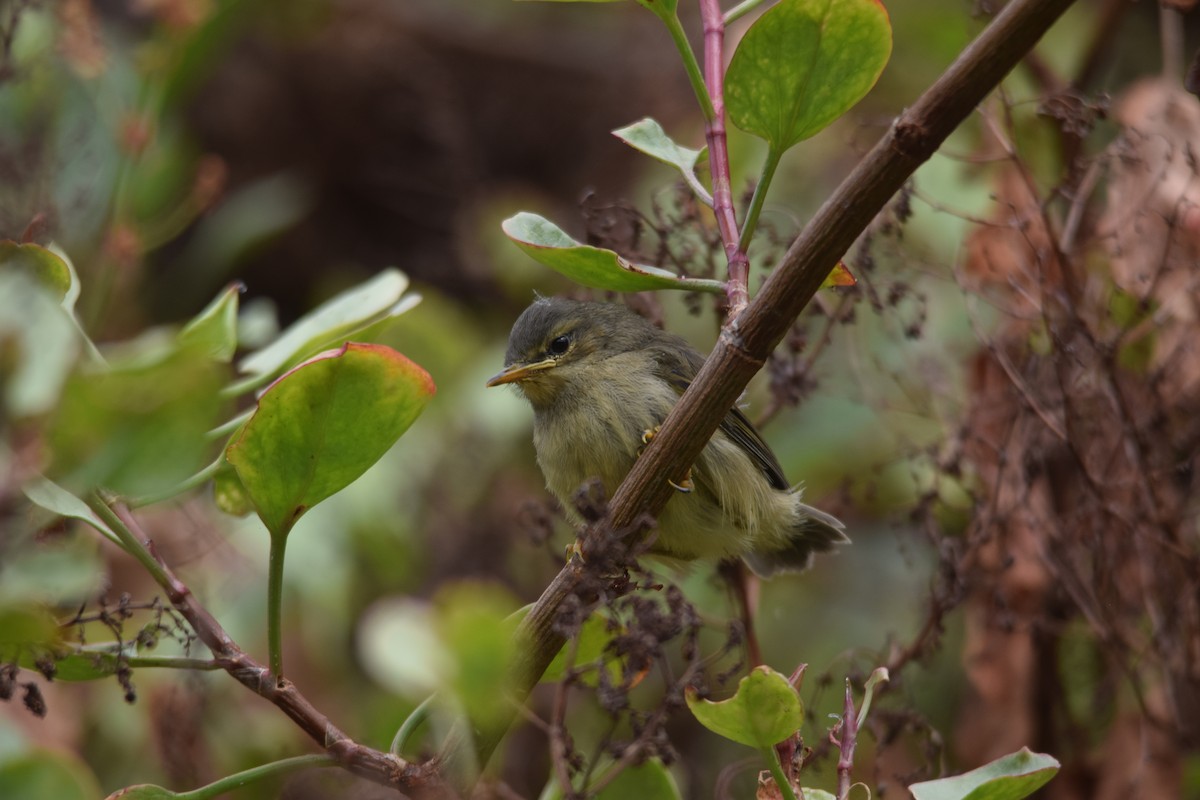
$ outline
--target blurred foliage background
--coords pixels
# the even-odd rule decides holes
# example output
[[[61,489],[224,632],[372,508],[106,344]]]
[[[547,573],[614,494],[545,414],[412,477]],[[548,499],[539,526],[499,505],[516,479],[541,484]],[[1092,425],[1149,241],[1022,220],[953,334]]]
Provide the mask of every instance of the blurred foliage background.
[[[535,293],[581,292],[522,255],[500,232],[499,221],[522,208],[553,216],[580,239],[651,251],[661,237],[696,235],[697,273],[714,262],[703,233],[672,230],[675,191],[670,170],[635,155],[608,131],[652,115],[680,141],[696,146],[704,136],[685,77],[657,21],[634,4],[509,3],[505,0],[298,0],[286,4],[225,0],[5,0],[0,5],[0,238],[55,244],[72,259],[83,287],[78,316],[95,342],[115,341],[193,316],[232,280],[245,282],[239,336],[252,345],[333,294],[391,265],[407,273],[424,300],[388,333],[385,341],[430,371],[438,396],[399,444],[362,479],[306,516],[293,532],[286,576],[285,635],[290,676],[341,728],[382,749],[419,699],[393,690],[372,670],[376,611],[403,598],[430,598],[463,580],[500,592],[513,609],[534,599],[557,570],[571,533],[548,499],[532,456],[529,409],[513,394],[483,388],[502,361],[508,327]],[[1002,104],[966,124],[847,259],[860,287],[823,293],[744,400],[785,467],[814,503],[845,520],[855,545],[806,573],[763,585],[758,625],[766,662],[786,673],[807,662],[808,743],[818,744],[839,704],[843,675],[861,676],[920,641],[882,711],[894,740],[863,739],[864,781],[890,796],[903,796],[903,782],[976,764],[953,740],[968,695],[962,614],[946,613],[927,628],[943,540],[966,530],[978,488],[976,476],[945,469],[970,405],[970,360],[1005,315],[993,304],[974,302],[958,271],[969,237],[994,210],[1001,159],[988,156],[991,123],[1006,122],[1037,185],[1052,187],[1066,168],[1053,118],[1037,111],[1050,74],[1068,75],[1097,59],[1081,104],[1101,107],[1135,78],[1161,69],[1155,8],[1146,3],[1125,13],[1100,58],[1088,50],[1114,3],[1080,2],[1006,85]],[[300,731],[221,673],[138,670],[127,688],[112,680],[75,684],[37,679],[49,713],[39,719],[13,700],[0,707],[0,766],[50,752],[73,778],[47,797],[100,797],[126,784],[151,782],[184,790],[246,767],[312,749]],[[786,157],[764,216],[776,244],[756,245],[752,291],[809,215],[877,137],[985,24],[989,4],[956,0],[890,0],[895,52],[877,87],[851,114]],[[0,597],[43,598],[69,616],[84,602],[149,604],[156,588],[137,566],[91,533],[63,524],[44,527],[19,494],[45,447],[19,420],[7,420],[0,460]],[[257,519],[221,516],[207,491],[142,512],[161,552],[244,648],[263,656],[266,543]],[[680,757],[672,768],[687,797],[750,796],[754,769],[730,772],[746,754],[683,718],[669,728]],[[537,796],[551,769],[544,736],[524,725],[507,742],[500,774],[518,796]],[[736,611],[711,565],[695,565],[682,574],[666,571],[712,624],[701,642],[715,651]],[[634,301],[707,351],[718,325],[709,299],[667,297]],[[246,789],[238,797],[386,796],[329,770]],[[757,143],[732,130],[736,190],[745,190],[762,153]],[[571,710],[579,739],[599,738],[604,715],[584,698]],[[1117,126],[1098,115],[1080,140],[1083,153],[1099,153],[1117,136]],[[1184,795],[1200,792],[1195,750],[1189,750]],[[810,786],[827,784],[834,764],[818,760]],[[552,696],[542,689],[531,702],[543,714]],[[97,641],[111,633],[97,621],[86,628]],[[684,3],[685,25],[696,34],[694,10]]]

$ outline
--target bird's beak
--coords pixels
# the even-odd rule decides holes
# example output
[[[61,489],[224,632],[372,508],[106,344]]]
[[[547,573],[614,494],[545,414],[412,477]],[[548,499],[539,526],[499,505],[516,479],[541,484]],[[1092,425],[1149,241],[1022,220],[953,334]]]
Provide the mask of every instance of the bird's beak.
[[[526,364],[519,363],[510,365],[487,381],[486,386],[491,387],[510,383],[519,382],[528,378],[534,373],[554,367],[557,362],[552,359],[546,359],[542,361]]]

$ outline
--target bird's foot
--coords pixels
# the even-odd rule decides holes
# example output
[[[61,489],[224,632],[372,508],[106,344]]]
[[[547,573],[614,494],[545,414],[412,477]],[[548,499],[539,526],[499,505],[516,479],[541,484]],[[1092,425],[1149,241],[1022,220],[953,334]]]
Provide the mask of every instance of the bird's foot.
[[[576,538],[572,543],[566,546],[564,554],[565,560],[569,563],[574,556],[579,556],[580,561],[586,563],[586,559],[583,552],[581,540]]]
[[[689,468],[684,477],[678,484],[668,478],[668,483],[679,492],[684,494],[691,493],[695,487],[693,482],[691,469]]]
[[[667,482],[680,493],[691,493],[695,487],[692,478],[691,468],[689,468],[683,479],[678,484],[668,478]],[[654,428],[645,430],[640,438],[644,446],[638,450],[638,456],[641,455],[645,448],[659,431],[662,426],[655,426]]]

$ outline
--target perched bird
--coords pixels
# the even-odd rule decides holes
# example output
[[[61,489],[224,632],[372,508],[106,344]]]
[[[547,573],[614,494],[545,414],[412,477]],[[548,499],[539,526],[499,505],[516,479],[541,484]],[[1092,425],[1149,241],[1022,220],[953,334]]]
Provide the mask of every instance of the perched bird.
[[[540,297],[520,315],[511,331],[503,371],[490,379],[486,385],[514,384],[529,401],[534,411],[534,441],[538,462],[549,488],[571,514],[571,497],[586,480],[598,477],[610,497],[646,444],[697,373],[705,357],[680,337],[661,331],[623,305]],[[808,567],[814,554],[848,541],[841,521],[802,502],[800,489],[791,489],[775,456],[742,412],[735,408],[727,414],[693,466],[688,480],[664,506],[650,553],[678,560],[741,558],[760,577]]]

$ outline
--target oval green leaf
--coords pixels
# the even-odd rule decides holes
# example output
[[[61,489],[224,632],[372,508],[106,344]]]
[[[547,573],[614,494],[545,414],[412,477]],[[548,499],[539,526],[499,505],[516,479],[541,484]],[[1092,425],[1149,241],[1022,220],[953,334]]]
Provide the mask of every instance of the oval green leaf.
[[[520,212],[502,223],[503,232],[521,249],[537,261],[557,271],[579,284],[593,288],[626,292],[668,289],[722,293],[725,285],[721,281],[681,277],[656,267],[632,263],[613,251],[581,244],[573,239],[553,223],[538,215],[527,212]]]
[[[39,477],[24,486],[23,491],[27,498],[36,505],[59,516],[76,519],[85,522],[118,546],[122,546],[115,535],[86,504],[86,503],[57,484],[43,477]]]
[[[245,286],[239,282],[232,283],[180,331],[179,338],[180,344],[184,346],[194,346],[198,351],[208,353],[214,360],[224,363],[230,362],[237,348],[237,326],[238,298]]]
[[[797,692],[785,676],[766,666],[759,666],[741,680],[734,696],[724,701],[713,702],[699,698],[690,690],[686,699],[690,709],[698,721],[712,731],[728,739],[759,749],[771,746],[786,739],[798,730],[803,720],[803,704]]]
[[[224,403],[218,394],[227,369],[198,352],[149,337],[146,342],[128,346],[130,351],[114,360],[111,367],[86,366],[70,376],[47,430],[52,456],[48,475],[78,495],[100,486],[128,496],[161,495],[195,474],[212,455],[204,434],[213,427]]]
[[[375,463],[411,425],[436,391],[428,373],[396,351],[381,345],[348,343],[339,350],[321,354],[286,373],[264,392],[255,411],[225,452],[266,527],[275,535],[286,534],[305,511],[354,481]]]
[[[712,205],[712,196],[700,182],[695,173],[695,167],[704,150],[688,148],[678,144],[668,136],[660,124],[652,118],[645,118],[625,127],[612,131],[613,135],[632,147],[668,165],[678,169],[689,186],[706,204]]]
[[[749,29],[734,54],[726,75],[725,100],[730,119],[741,129],[765,139],[778,154],[820,131],[862,99],[875,83],[891,55],[892,37],[887,12],[877,0],[782,0],[763,14]]]
[[[1034,753],[1026,747],[1017,752],[1000,758],[983,766],[957,776],[913,784],[908,787],[916,800],[1019,800],[1030,795],[1049,781],[1060,768],[1059,762],[1049,755]]]

